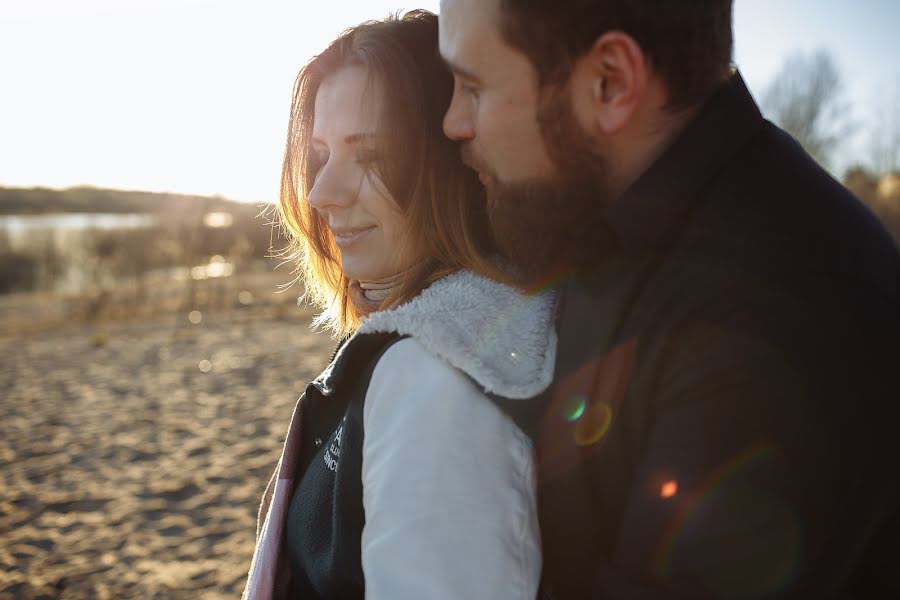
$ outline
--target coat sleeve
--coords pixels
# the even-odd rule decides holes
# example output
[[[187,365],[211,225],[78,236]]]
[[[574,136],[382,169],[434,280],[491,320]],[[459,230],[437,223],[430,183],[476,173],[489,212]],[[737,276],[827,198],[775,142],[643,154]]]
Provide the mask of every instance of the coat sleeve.
[[[842,331],[836,318],[830,328],[816,328],[782,310],[782,317],[774,311],[744,327],[693,323],[672,337],[670,360],[660,376],[657,410],[627,503],[612,564],[599,577],[598,597],[697,598],[755,597],[782,598],[858,597],[896,597],[898,578],[884,567],[898,552],[888,544],[887,532],[897,532],[897,444],[888,424],[897,422],[897,385],[889,354],[894,338],[889,318],[867,327],[864,317],[856,317],[854,331]]]
[[[532,443],[467,377],[427,352],[417,341],[408,338],[395,344],[382,356],[373,373],[365,400],[362,481],[366,524],[362,536],[362,558],[367,598],[450,598],[535,598],[541,573],[540,539],[537,518]]]

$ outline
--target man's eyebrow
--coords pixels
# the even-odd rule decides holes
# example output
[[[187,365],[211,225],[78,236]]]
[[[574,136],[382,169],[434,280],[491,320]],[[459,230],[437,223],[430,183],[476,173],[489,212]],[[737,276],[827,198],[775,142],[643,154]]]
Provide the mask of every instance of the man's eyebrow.
[[[454,74],[462,78],[475,83],[480,83],[480,78],[476,75],[447,58],[442,56],[442,59],[446,67]]]

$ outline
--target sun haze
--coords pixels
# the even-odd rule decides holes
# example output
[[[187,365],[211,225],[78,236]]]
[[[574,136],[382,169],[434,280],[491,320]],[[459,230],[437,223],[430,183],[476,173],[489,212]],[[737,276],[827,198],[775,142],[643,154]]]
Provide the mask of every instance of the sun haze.
[[[64,187],[81,184],[117,188],[221,195],[246,201],[273,201],[276,195],[293,79],[299,67],[346,27],[405,8],[423,8],[438,12],[439,0],[421,0],[412,5],[396,0],[353,0],[334,5],[296,0],[263,0],[253,3],[230,0],[83,0],[32,0],[4,3],[0,13],[0,185]],[[790,52],[824,46],[833,52],[842,70],[858,122],[866,128],[871,102],[900,83],[900,46],[888,25],[897,22],[900,4],[884,0],[865,0],[852,4],[829,0],[800,0],[788,4],[774,0],[735,1],[736,61],[757,97]]]

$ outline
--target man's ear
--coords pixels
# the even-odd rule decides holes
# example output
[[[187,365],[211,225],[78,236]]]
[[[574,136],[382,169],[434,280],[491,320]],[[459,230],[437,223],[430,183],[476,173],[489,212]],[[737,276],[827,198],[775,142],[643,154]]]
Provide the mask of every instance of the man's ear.
[[[610,31],[597,38],[589,50],[575,62],[571,79],[574,107],[581,123],[593,134],[610,135],[618,132],[628,125],[644,97],[648,84],[649,72],[644,52],[632,37],[620,31]]]

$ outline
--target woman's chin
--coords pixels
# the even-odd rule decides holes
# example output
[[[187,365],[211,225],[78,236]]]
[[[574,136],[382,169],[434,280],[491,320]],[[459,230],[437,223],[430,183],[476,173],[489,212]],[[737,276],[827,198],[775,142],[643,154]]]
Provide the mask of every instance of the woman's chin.
[[[379,278],[375,275],[378,271],[371,268],[371,265],[367,265],[365,260],[354,257],[344,257],[342,260],[342,272],[349,280],[369,281]]]

